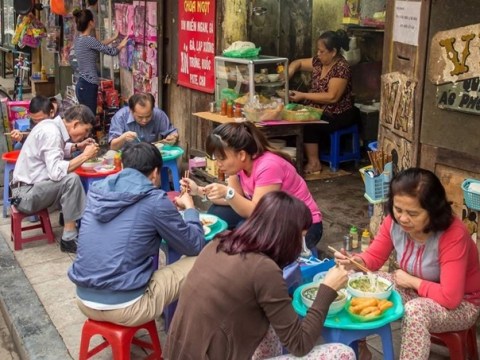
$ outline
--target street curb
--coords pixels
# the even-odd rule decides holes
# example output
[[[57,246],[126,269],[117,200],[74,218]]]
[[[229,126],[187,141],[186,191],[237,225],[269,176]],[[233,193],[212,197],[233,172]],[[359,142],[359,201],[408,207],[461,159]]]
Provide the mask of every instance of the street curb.
[[[17,262],[4,237],[0,233],[0,308],[21,360],[59,360],[72,359],[61,337],[40,301],[36,293]]]

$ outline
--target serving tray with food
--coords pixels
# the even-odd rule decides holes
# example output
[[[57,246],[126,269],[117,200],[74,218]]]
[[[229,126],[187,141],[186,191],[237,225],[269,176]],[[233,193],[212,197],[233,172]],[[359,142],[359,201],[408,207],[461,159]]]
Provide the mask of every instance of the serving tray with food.
[[[387,298],[378,298],[378,295],[384,296],[385,290],[384,285],[389,286],[386,279],[378,277],[377,281],[381,284],[378,293],[374,293],[376,297],[354,296],[351,293],[351,286],[339,291],[339,295],[331,305],[325,323],[325,327],[357,330],[360,329],[372,329],[380,327],[393,321],[397,320],[403,316],[404,309],[400,295],[395,290],[389,289]],[[316,293],[321,282],[311,282],[303,285],[297,288],[294,293],[292,304],[296,312],[301,316],[305,316],[309,308],[315,299]],[[354,274],[349,281],[354,287],[360,283],[362,287],[365,283],[363,276],[367,277],[369,282],[368,275],[358,274]]]

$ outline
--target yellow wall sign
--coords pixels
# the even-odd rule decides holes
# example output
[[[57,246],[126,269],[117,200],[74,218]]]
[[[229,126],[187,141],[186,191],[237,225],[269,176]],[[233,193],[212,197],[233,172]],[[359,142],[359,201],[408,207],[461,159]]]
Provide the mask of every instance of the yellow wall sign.
[[[476,24],[440,32],[436,33],[432,39],[429,57],[428,72],[428,76],[431,82],[437,86],[437,91],[436,98],[438,107],[453,110],[471,113],[480,114],[480,24]]]

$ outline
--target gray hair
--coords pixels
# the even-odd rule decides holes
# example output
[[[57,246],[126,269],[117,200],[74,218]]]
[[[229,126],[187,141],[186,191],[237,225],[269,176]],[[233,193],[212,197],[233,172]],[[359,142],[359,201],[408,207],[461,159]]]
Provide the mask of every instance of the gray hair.
[[[82,104],[72,106],[65,111],[64,118],[67,123],[76,120],[80,121],[80,123],[94,125],[95,123],[95,116],[89,107]]]

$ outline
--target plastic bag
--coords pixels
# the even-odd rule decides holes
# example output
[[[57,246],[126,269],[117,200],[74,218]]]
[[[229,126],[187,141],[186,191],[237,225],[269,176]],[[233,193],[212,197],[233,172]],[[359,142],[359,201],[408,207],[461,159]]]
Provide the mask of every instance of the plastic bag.
[[[256,48],[249,48],[234,50],[224,50],[223,52],[223,56],[227,57],[236,58],[253,58],[258,57],[259,54],[261,49],[260,47]]]

